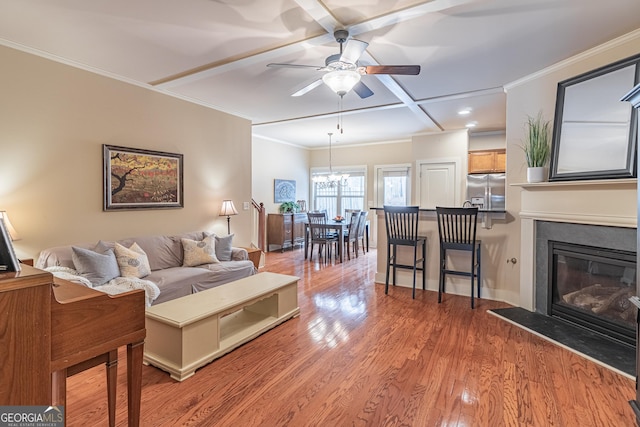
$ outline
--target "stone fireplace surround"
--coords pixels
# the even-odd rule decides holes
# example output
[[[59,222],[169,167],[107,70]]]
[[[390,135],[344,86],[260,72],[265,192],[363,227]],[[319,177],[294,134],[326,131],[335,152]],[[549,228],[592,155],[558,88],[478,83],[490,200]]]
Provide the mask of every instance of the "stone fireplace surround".
[[[546,315],[548,311],[548,297],[549,247],[548,242],[551,240],[566,243],[577,244],[606,249],[621,250],[636,253],[636,230],[631,228],[544,221],[535,221],[535,227],[536,241],[535,245],[536,249],[535,256],[536,260],[535,273],[535,311]]]

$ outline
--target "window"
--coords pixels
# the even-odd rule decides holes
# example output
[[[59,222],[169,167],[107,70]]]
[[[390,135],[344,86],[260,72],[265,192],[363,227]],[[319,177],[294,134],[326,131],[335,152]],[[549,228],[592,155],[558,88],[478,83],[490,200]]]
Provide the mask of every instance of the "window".
[[[405,206],[410,204],[410,165],[391,165],[389,166],[376,166],[376,189],[377,195],[376,199],[378,208],[385,205],[400,206]]]
[[[315,210],[326,210],[328,217],[332,218],[338,215],[344,216],[345,209],[357,209],[364,210],[365,206],[366,182],[366,166],[362,167],[358,167],[342,168],[334,173],[348,173],[349,175],[344,186],[338,186],[331,188],[320,188],[317,184],[313,182],[313,177],[327,172],[326,170],[314,169],[311,170],[313,202],[310,209]]]

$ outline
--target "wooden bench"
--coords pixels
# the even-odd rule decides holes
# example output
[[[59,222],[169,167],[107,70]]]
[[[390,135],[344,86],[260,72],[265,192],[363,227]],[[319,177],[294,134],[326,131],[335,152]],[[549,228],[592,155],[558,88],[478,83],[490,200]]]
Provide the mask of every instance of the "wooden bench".
[[[285,321],[299,314],[297,295],[298,277],[267,272],[263,272],[246,278],[147,308],[146,313],[146,326],[147,334],[144,351],[144,363],[155,366],[170,373],[171,377],[178,381],[182,381],[193,375],[197,369]]]

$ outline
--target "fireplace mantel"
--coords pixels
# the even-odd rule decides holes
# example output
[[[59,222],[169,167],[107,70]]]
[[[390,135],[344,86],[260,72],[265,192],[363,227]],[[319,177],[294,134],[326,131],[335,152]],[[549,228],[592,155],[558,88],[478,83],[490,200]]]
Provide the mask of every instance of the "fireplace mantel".
[[[617,179],[615,180],[591,180],[512,184],[510,185],[522,188],[520,218],[525,219],[578,223],[585,224],[626,227],[637,228],[637,179]]]

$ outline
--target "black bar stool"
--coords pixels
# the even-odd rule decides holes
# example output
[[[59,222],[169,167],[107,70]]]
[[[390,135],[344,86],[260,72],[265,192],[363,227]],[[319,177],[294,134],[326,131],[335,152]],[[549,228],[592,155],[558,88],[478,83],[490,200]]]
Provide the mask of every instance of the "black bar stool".
[[[396,285],[396,269],[399,268],[413,270],[413,285],[412,298],[415,298],[416,280],[417,271],[422,271],[422,289],[426,291],[426,247],[427,237],[418,235],[418,226],[419,206],[384,206],[385,219],[387,235],[387,261],[385,287],[385,294],[388,294],[390,268],[393,267],[393,284]],[[398,263],[397,254],[397,246],[408,246],[413,247],[413,264],[411,265]],[[422,247],[421,254],[421,258],[418,258],[418,247]],[[421,267],[417,267],[420,262]]]
[[[468,208],[436,207],[440,246],[440,268],[438,302],[441,302],[442,293],[445,293],[445,287],[446,275],[449,274],[470,277],[471,281],[471,308],[474,309],[474,280],[477,284],[477,297],[480,298],[481,276],[481,241],[476,239],[476,235],[478,207]],[[468,251],[471,253],[471,267],[470,271],[451,270],[447,268],[447,250]]]

